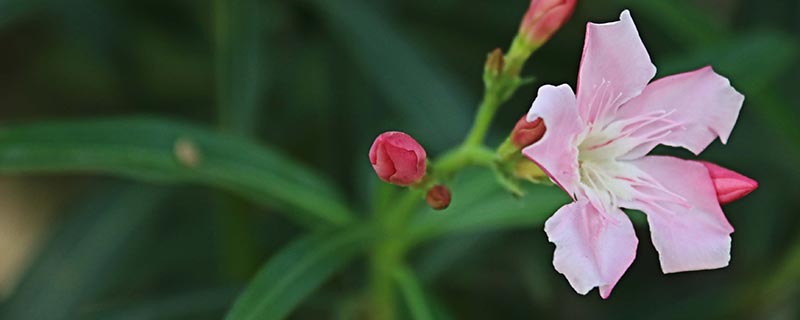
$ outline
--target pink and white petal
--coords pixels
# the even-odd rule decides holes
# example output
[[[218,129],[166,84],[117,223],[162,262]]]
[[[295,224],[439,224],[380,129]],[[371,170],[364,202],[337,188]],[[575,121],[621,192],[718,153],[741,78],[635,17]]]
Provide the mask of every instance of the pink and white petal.
[[[588,124],[598,123],[603,124],[611,119],[616,111],[623,103],[640,94],[656,73],[656,68],[652,63],[629,12],[625,9],[620,16],[620,21],[602,24],[588,23],[586,31],[585,41],[578,79],[577,92],[578,109],[583,120]]]
[[[618,281],[634,260],[638,243],[632,224],[626,215],[616,207],[611,212],[602,212],[585,200],[580,200],[561,207],[545,224],[545,230],[550,241],[556,245],[553,262],[555,269],[566,277],[572,287],[580,294],[587,294],[593,287],[598,287],[602,298],[607,298]]]
[[[654,187],[641,189],[637,198],[623,206],[645,212],[649,223],[652,241],[659,254],[662,271],[666,273],[722,268],[728,265],[730,258],[731,239],[730,235],[734,230],[726,218],[717,200],[716,192],[707,169],[700,163],[667,156],[647,156],[631,162],[659,183],[660,190]],[[680,201],[663,200],[676,197],[680,197]]]
[[[619,109],[616,119],[632,119],[646,116],[663,118],[635,130],[631,137],[639,139],[639,144],[623,158],[634,159],[645,155],[658,144],[685,148],[698,155],[719,135],[722,142],[726,143],[737,119],[745,97],[732,87],[728,79],[714,72],[710,66],[700,69],[663,78],[648,85],[641,94],[628,102]]]
[[[557,87],[550,85],[545,85],[539,88],[538,94],[531,107],[526,119],[531,122],[540,117],[546,128],[545,132],[540,140],[522,150],[523,154],[536,163],[547,173],[549,177],[572,197],[574,197],[579,179],[578,162],[577,136],[583,131],[584,127],[577,114],[575,96],[569,85],[563,84]]]

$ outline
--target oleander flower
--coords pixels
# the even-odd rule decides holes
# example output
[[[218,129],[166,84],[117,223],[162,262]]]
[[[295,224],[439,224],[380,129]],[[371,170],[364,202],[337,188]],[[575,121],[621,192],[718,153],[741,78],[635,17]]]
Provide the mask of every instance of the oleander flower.
[[[576,95],[568,85],[541,87],[528,115],[528,122],[541,118],[547,128],[543,138],[522,150],[523,154],[543,168],[551,179],[570,195],[575,201],[560,208],[544,225],[550,241],[556,245],[553,262],[555,269],[564,275],[577,293],[584,294],[598,286],[601,298],[607,298],[635,257],[638,241],[631,223],[621,208],[640,210],[646,214],[653,244],[658,252],[662,271],[668,273],[726,267],[729,263],[732,227],[721,210],[714,184],[708,170],[702,163],[672,157],[646,155],[657,145],[683,147],[698,155],[717,137],[726,142],[736,122],[744,97],[732,87],[727,79],[714,72],[710,67],[666,77],[650,83],[656,71],[627,9],[616,22],[587,25],[584,49],[578,77]]]

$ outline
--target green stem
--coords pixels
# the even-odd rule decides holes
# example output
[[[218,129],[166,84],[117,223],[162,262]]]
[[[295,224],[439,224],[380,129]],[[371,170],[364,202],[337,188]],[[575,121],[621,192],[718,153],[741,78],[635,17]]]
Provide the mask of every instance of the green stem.
[[[498,108],[502,102],[494,92],[489,88],[486,93],[480,105],[472,126],[462,146],[469,147],[481,146],[490,126],[493,118]]]
[[[495,152],[483,146],[468,146],[464,145],[445,154],[433,165],[433,174],[441,178],[448,178],[457,172],[469,166],[476,165],[487,167],[492,167],[496,158]]]
[[[371,279],[370,284],[371,318],[381,320],[395,320],[395,294],[393,282],[393,276],[398,266],[402,266],[406,249],[403,234],[406,232],[408,221],[419,205],[423,190],[411,190],[402,196],[392,209],[379,212],[374,221],[382,236],[370,256]]]
[[[508,53],[505,57],[505,63],[503,73],[511,77],[518,77],[526,61],[527,61],[534,51],[536,51],[541,44],[534,44],[525,39],[525,37],[518,34],[514,39]]]
[[[431,170],[426,180],[415,186],[390,208],[380,205],[374,221],[382,236],[375,245],[370,257],[370,266],[371,272],[370,285],[371,319],[390,320],[395,319],[395,292],[393,278],[404,265],[404,257],[409,248],[406,240],[407,226],[411,216],[417,209],[426,190],[434,183],[448,179],[457,172],[469,166],[477,165],[497,169],[498,161],[498,153],[485,147],[483,143],[496,112],[500,105],[509,99],[522,82],[519,76],[520,69],[535,48],[517,36],[506,58],[507,63],[500,74],[484,74],[486,89],[472,126],[463,143],[458,147],[446,153],[430,166]]]

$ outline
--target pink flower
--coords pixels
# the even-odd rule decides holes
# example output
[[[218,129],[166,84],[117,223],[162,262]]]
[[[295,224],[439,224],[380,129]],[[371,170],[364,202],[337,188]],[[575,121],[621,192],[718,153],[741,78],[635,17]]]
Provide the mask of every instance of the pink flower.
[[[706,168],[710,175],[716,190],[718,200],[721,205],[727,204],[742,198],[753,191],[758,187],[758,183],[754,180],[743,175],[710,162],[700,161]]]
[[[572,14],[576,5],[577,0],[532,0],[528,10],[525,15],[519,29],[520,34],[524,35],[526,40],[533,44],[539,45],[547,41],[569,18]]]
[[[664,156],[646,156],[658,144],[685,148],[698,155],[717,137],[726,142],[736,122],[744,97],[729,85],[729,81],[708,67],[663,78],[648,84],[656,72],[628,11],[623,11],[618,22],[587,25],[585,44],[579,72],[577,97],[568,85],[541,87],[528,115],[528,120],[542,118],[548,130],[540,140],[524,149],[523,153],[546,171],[549,177],[570,195],[575,201],[560,208],[544,225],[548,237],[556,246],[553,263],[556,270],[564,275],[577,293],[584,294],[598,286],[601,297],[606,298],[634,259],[638,242],[632,224],[620,208],[640,210],[646,214],[653,243],[659,254],[662,271],[668,273],[726,267],[729,261],[732,228],[721,210],[714,184],[708,170],[702,163]]]
[[[376,138],[370,149],[369,154],[370,161],[375,171],[381,180],[397,185],[406,186],[419,182],[425,174],[426,170],[426,153],[423,147],[412,137],[405,133],[392,131],[383,133]]]

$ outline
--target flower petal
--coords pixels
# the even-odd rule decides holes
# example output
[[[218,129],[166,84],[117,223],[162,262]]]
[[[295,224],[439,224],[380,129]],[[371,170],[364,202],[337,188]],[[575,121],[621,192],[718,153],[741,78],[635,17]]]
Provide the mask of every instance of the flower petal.
[[[560,273],[564,274],[571,285],[578,293],[585,294],[595,287],[599,287],[601,297],[605,299],[609,296],[613,288],[634,260],[638,243],[632,224],[626,215],[616,207],[611,212],[601,212],[587,201],[580,200],[560,208],[545,224],[545,230],[550,241],[556,245],[553,262],[555,269]]]
[[[582,132],[584,127],[578,117],[574,93],[568,85],[564,84],[557,87],[550,85],[545,85],[539,88],[538,94],[531,107],[527,117],[528,121],[531,122],[538,118],[542,119],[546,128],[545,132],[540,140],[522,150],[523,154],[536,163],[545,171],[552,180],[574,198],[579,178],[577,155],[578,156],[576,137]]]
[[[641,93],[649,81],[654,77],[656,70],[650,59],[649,55],[640,38],[638,32],[629,12],[625,9],[620,16],[620,21],[601,24],[588,23],[586,33],[584,48],[578,78],[577,97],[579,113],[586,124],[593,124],[598,122],[602,124],[611,119],[617,108],[627,101]]]
[[[730,259],[731,234],[734,230],[724,215],[717,200],[716,192],[708,171],[701,163],[665,156],[648,156],[630,162],[655,179],[664,189],[651,188],[643,191],[636,199],[622,206],[640,210],[646,213],[653,243],[659,253],[662,270],[665,273],[721,268],[727,266]],[[664,200],[670,197],[664,194],[681,197],[684,203]]]
[[[629,119],[649,115],[662,118],[658,121],[653,121],[632,133],[631,138],[638,138],[638,145],[623,158],[632,159],[644,156],[658,144],[685,148],[698,155],[718,136],[725,144],[737,119],[745,97],[735,90],[727,79],[714,72],[710,66],[696,70],[667,77],[655,81],[646,87],[642,94],[631,100],[620,108],[617,115],[617,119]]]

